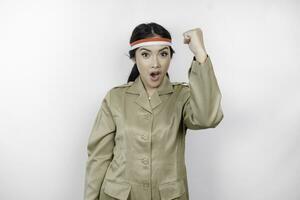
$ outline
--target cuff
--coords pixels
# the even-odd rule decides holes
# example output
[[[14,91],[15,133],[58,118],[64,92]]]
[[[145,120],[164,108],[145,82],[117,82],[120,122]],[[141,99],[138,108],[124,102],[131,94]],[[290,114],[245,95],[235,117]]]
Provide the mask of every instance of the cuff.
[[[195,56],[193,56],[193,61],[197,62],[198,64],[203,65],[208,62],[209,58],[209,57],[208,53],[207,56],[204,62],[202,63],[201,63],[197,60]]]

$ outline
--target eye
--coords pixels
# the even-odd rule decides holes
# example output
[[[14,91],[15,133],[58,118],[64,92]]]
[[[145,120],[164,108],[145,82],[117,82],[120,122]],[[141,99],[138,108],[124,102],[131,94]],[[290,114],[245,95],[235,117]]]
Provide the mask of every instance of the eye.
[[[164,57],[168,56],[168,52],[165,51],[160,54]]]
[[[140,54],[145,58],[146,58],[150,55],[148,54],[150,53],[144,52]]]

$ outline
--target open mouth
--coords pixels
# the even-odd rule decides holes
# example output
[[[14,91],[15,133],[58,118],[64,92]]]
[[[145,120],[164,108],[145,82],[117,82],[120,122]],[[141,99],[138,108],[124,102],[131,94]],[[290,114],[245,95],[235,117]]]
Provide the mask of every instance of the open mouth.
[[[151,72],[150,75],[152,81],[156,81],[159,80],[160,76],[161,73],[158,71],[156,72]]]

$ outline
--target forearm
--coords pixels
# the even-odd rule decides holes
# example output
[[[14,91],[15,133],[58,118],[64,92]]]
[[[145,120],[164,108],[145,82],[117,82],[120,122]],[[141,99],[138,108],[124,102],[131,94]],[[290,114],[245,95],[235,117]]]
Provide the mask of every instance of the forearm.
[[[110,156],[111,157],[103,158],[94,158],[88,161],[86,169],[85,186],[84,196],[84,200],[95,200],[99,198],[99,192],[103,183],[104,178],[109,165],[111,163],[112,157]]]
[[[198,50],[198,51],[195,55],[196,60],[202,64],[205,63],[206,60],[208,55],[207,56],[207,52],[203,49],[202,49]]]
[[[113,158],[114,140],[116,128],[109,105],[110,105],[110,93],[108,93],[103,101],[100,109],[95,120],[91,133],[89,137],[87,148],[88,154],[88,159],[86,165],[85,189],[84,200],[94,200],[98,199],[99,192],[101,188],[107,170]]]
[[[215,75],[212,66],[209,56],[208,55],[204,63],[200,63],[200,62],[194,59],[191,67],[189,70],[189,91],[187,101],[184,110],[184,117],[185,123],[189,129],[202,129],[207,128],[214,127],[220,122],[223,117],[221,106],[221,95]]]

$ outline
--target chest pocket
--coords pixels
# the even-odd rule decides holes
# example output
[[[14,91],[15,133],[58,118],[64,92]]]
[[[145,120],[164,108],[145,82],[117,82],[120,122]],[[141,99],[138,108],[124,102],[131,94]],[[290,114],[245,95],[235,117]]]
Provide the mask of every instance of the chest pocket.
[[[107,195],[116,199],[121,200],[127,200],[130,192],[131,190],[131,185],[128,183],[123,183],[115,182],[111,180],[107,179],[105,179],[104,192]]]

